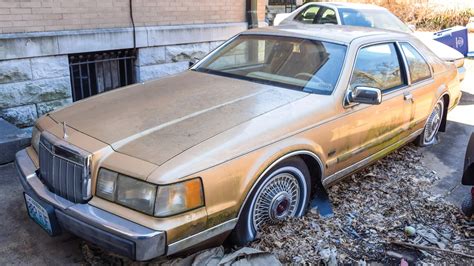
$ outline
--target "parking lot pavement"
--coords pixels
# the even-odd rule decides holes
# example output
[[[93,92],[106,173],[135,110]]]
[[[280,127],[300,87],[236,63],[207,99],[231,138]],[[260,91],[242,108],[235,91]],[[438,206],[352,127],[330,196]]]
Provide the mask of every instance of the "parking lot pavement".
[[[61,236],[53,238],[49,237],[45,232],[28,217],[23,199],[22,188],[17,178],[16,170],[13,164],[0,166],[0,217],[2,217],[0,221],[0,265],[13,264],[57,265],[79,263],[83,262],[80,246],[80,239],[69,234],[65,234]]]
[[[459,106],[449,113],[448,117],[447,132],[440,134],[440,143],[434,146],[425,148],[423,161],[429,168],[434,170],[441,179],[434,185],[433,189],[434,193],[440,194],[453,203],[459,206],[465,196],[469,195],[470,188],[460,185],[463,170],[464,158],[467,144],[471,134],[474,130],[474,60],[466,60],[465,64],[467,69],[466,79],[462,84],[463,95]]]

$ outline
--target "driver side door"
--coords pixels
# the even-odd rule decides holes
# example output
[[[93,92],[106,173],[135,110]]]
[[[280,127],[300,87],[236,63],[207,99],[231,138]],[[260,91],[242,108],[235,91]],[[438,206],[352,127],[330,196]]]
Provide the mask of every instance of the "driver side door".
[[[402,56],[396,43],[390,42],[364,46],[359,48],[351,75],[348,91],[359,86],[377,88],[382,91],[382,103],[377,105],[346,103],[342,111],[342,117],[337,120],[332,132],[334,147],[333,155],[329,160],[328,164],[330,173],[335,174],[347,174],[363,165],[364,159],[398,142],[409,134],[408,128],[412,110],[412,103],[405,95],[409,89]]]

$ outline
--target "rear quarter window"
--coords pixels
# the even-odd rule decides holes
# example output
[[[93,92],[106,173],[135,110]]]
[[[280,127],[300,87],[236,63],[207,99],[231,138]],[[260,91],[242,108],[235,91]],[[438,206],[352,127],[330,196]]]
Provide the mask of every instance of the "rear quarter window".
[[[429,65],[423,57],[413,46],[408,43],[401,43],[401,47],[406,59],[408,65],[410,76],[411,82],[413,83],[428,79],[431,77],[431,71]]]

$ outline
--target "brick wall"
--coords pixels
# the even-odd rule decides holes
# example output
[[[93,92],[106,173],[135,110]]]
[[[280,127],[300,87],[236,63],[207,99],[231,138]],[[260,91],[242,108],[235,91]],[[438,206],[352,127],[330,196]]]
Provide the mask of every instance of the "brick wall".
[[[30,32],[64,30],[100,28],[121,27],[131,26],[129,14],[129,0],[0,0],[0,33]],[[165,25],[211,23],[234,22],[245,22],[245,0],[133,0],[133,9],[136,26]],[[266,0],[259,0],[258,8],[259,20],[264,20]]]

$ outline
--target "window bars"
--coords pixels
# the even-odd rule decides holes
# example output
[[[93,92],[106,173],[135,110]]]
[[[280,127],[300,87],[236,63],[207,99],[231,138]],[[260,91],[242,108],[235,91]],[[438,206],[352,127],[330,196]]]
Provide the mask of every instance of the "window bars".
[[[135,66],[136,52],[133,48],[128,50],[123,50],[69,55],[69,61],[70,73],[73,101],[77,101],[94,95],[120,87],[132,84],[136,82]]]

